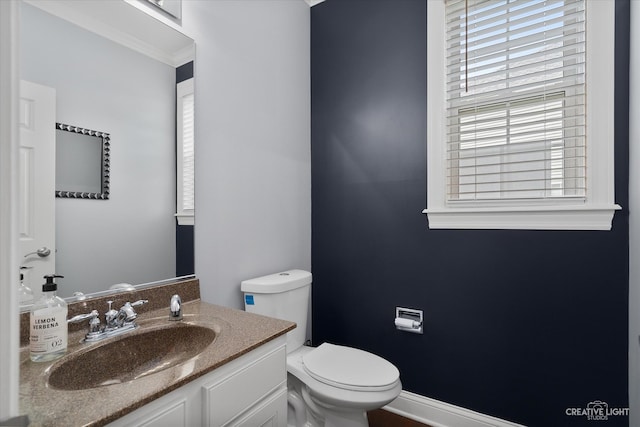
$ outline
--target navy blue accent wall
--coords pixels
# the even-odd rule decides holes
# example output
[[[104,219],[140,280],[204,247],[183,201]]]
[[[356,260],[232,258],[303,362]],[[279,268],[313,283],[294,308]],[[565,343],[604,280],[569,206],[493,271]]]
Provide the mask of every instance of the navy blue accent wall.
[[[430,230],[421,211],[426,205],[426,0],[327,0],[311,10],[312,132],[312,202],[313,344],[326,341],[358,347],[384,356],[400,369],[404,390],[530,426],[593,426],[585,417],[567,416],[566,408],[583,408],[598,399],[617,409],[628,407],[628,210],[628,95],[629,1],[617,1],[616,74],[616,200],[624,209],[615,215],[612,231]],[[396,305],[420,309],[426,314],[424,335],[397,332],[393,323]],[[598,425],[628,426],[628,417],[613,416]]]
[[[194,265],[194,226],[190,225],[178,225],[176,221],[176,277],[194,274],[195,270]],[[193,70],[194,62],[192,61],[176,68],[176,84],[194,77]]]

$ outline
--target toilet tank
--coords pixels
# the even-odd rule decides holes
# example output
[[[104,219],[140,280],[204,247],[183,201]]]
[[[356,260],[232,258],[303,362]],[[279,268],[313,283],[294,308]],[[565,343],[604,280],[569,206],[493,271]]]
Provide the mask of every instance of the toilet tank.
[[[306,339],[306,334],[310,300],[310,292],[312,277],[311,273],[303,270],[291,270],[247,280],[241,282],[241,290],[244,294],[245,311],[294,322],[298,325],[295,329],[287,333],[287,352],[291,352],[303,345]]]

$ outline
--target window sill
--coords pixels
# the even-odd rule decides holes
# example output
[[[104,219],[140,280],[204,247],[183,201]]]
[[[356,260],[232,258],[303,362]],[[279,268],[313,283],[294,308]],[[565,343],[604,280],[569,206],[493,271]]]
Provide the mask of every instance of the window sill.
[[[174,214],[177,219],[177,221],[178,225],[194,225],[194,215],[192,214]]]
[[[434,229],[516,229],[539,230],[611,230],[612,219],[615,211],[622,209],[618,204],[602,206],[555,206],[533,207],[532,206],[503,208],[492,207],[488,208],[447,208],[425,209],[421,212],[428,216],[429,228]]]

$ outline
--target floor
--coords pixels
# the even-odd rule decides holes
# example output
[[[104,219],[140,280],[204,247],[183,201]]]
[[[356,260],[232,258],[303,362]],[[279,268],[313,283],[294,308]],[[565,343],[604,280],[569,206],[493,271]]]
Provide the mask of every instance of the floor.
[[[369,427],[429,427],[429,426],[381,409],[367,412],[367,416],[369,421]]]

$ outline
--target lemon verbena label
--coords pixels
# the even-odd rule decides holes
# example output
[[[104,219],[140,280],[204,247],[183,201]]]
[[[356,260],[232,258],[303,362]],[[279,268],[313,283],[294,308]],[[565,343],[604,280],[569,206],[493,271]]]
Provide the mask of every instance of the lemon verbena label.
[[[30,351],[33,353],[39,353],[44,354],[58,351],[67,347],[67,336],[66,331],[67,325],[65,313],[57,314],[53,314],[41,315],[43,316],[32,315],[30,322]]]

